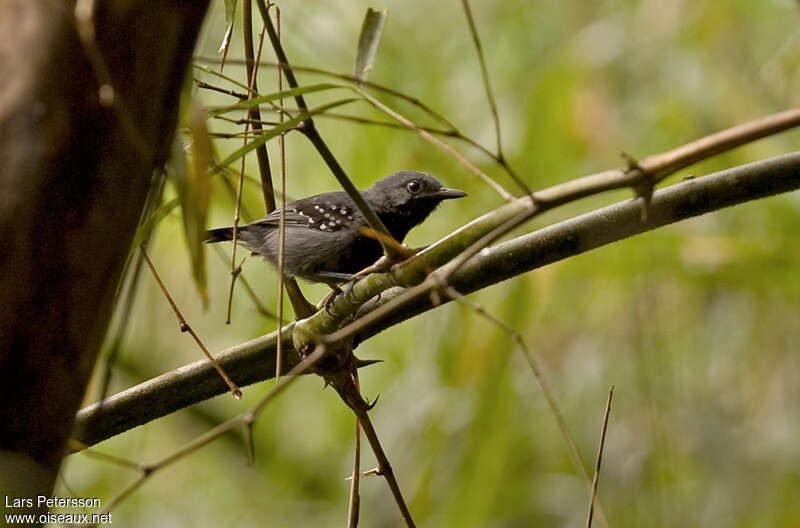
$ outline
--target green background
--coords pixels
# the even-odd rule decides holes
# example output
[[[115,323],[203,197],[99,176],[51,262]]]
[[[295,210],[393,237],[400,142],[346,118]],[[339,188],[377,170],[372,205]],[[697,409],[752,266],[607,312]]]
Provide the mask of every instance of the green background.
[[[800,280],[798,276],[800,201],[795,193],[742,205],[674,225],[546,267],[475,294],[471,298],[519,332],[541,360],[545,374],[590,472],[609,385],[616,385],[598,497],[611,526],[800,526]],[[507,159],[531,187],[540,188],[620,165],[620,150],[642,159],[718,130],[797,105],[800,7],[790,0],[717,2],[670,0],[584,2],[505,0],[472,4],[498,103]],[[385,360],[360,372],[363,394],[380,398],[372,416],[418,525],[451,527],[584,526],[588,498],[537,382],[510,336],[462,306],[448,305],[382,333],[357,348],[359,357]],[[353,450],[354,418],[320,379],[308,376],[267,407],[255,427],[256,461],[248,466],[242,434],[229,434],[157,474],[114,511],[114,526],[344,526]],[[281,2],[283,43],[293,63],[350,73],[365,8],[388,8],[388,17],[371,80],[419,98],[491,149],[495,140],[476,55],[460,2]],[[451,159],[412,133],[319,117],[318,129],[359,188],[398,169],[423,169],[470,194],[467,199],[446,203],[405,241],[411,245],[426,244],[502,203],[497,195]],[[204,310],[193,279],[178,209],[159,226],[151,245],[151,256],[184,315],[213,352],[273,330],[276,323],[257,314],[241,287],[237,288],[232,325],[224,325],[230,266],[209,250],[209,308]],[[200,358],[202,353],[178,327],[167,303],[145,272],[111,387],[112,393]],[[221,421],[254,404],[273,382],[246,388],[243,402],[224,395],[138,428],[98,446],[97,450],[143,462],[156,461]],[[56,494],[109,498],[137,476],[133,471],[76,454],[68,459]],[[335,180],[306,139],[295,133],[287,137],[287,195],[296,198],[337,188]],[[796,149],[798,133],[788,132],[721,155],[670,178],[666,184]],[[361,527],[400,526],[401,520],[385,482],[374,477],[362,480]],[[546,214],[523,229],[527,231],[631,196],[622,190],[585,200]],[[275,307],[276,273],[259,259],[250,258],[243,271],[267,306]],[[215,58],[225,25],[221,2],[214,2],[197,54]],[[216,181],[208,225],[231,224],[232,198]],[[509,189],[515,188],[506,175],[475,149],[451,143]],[[253,219],[264,214],[258,187],[247,185],[244,202]],[[381,99],[421,124],[433,124],[408,104],[381,95]],[[362,101],[336,111],[385,119]],[[274,71],[264,67],[258,81],[262,94],[274,91]],[[202,90],[194,95],[206,105],[230,104],[228,98]],[[241,25],[238,17],[229,57],[241,57]],[[215,143],[221,158],[242,145],[238,138]],[[315,302],[325,294],[324,286],[300,285]],[[323,76],[298,73],[301,85],[327,81]],[[237,130],[218,120],[208,121],[214,133]],[[338,95],[312,94],[307,97],[313,107]],[[243,68],[228,64],[224,73],[243,80]],[[247,157],[247,174],[257,177],[255,157]],[[277,150],[273,140],[268,146],[276,170]],[[375,466],[365,447],[363,468]],[[263,58],[274,60],[267,44]]]

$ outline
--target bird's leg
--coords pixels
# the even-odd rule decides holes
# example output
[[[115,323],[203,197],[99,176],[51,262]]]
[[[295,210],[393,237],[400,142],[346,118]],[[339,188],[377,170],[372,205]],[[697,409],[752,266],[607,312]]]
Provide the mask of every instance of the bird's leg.
[[[329,285],[336,284],[344,282],[352,281],[355,276],[352,274],[336,272],[322,271],[317,272],[313,276],[320,282],[324,282]],[[334,285],[332,288],[337,289]]]
[[[344,293],[345,298],[350,302],[353,303],[353,302],[354,301],[350,300],[350,295],[355,284],[360,280],[360,276],[354,276],[349,282],[348,280]]]
[[[334,315],[330,308],[336,296],[342,292],[337,283],[333,282],[325,282],[331,288],[331,292],[325,297],[323,304],[324,309],[327,314],[333,317]]]
[[[315,281],[325,283],[333,290],[326,298],[324,302],[324,309],[329,315],[334,316],[330,309],[332,303],[336,296],[342,293],[342,291],[338,284],[347,283],[345,295],[349,294],[353,284],[359,279],[355,275],[344,273],[321,271],[315,274]]]

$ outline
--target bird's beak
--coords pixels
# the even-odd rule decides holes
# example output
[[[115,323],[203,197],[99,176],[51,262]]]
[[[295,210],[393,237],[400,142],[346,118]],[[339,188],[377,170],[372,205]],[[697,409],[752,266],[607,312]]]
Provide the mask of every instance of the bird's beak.
[[[438,198],[442,200],[459,198],[467,196],[467,193],[459,190],[446,188],[442,188],[437,191],[429,195],[429,196]]]

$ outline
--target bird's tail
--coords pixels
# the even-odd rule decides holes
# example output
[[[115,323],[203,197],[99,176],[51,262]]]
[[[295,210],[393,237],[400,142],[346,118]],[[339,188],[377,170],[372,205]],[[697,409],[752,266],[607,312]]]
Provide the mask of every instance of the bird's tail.
[[[205,237],[204,243],[213,243],[232,240],[232,227],[226,227],[224,228],[220,228],[209,230],[205,232]]]

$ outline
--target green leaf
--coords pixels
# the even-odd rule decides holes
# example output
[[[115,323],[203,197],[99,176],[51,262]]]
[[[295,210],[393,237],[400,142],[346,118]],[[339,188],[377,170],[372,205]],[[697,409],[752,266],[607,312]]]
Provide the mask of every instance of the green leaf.
[[[209,117],[215,117],[235,110],[248,109],[261,104],[272,101],[304,94],[322,91],[337,88],[347,88],[347,86],[329,83],[322,83],[314,85],[304,86],[260,96],[245,100],[233,105],[209,111],[208,113]]]
[[[216,76],[244,89],[245,90],[249,89],[247,85],[233,78],[215,70],[205,65],[194,63],[193,67],[202,71],[208,74]]]
[[[146,221],[137,228],[131,247],[136,248],[144,241],[147,239],[152,231],[174,208],[178,206],[179,202],[179,198],[175,198],[161,205],[148,217]]]
[[[235,16],[237,4],[237,0],[223,0],[225,8],[226,29],[221,46],[218,51],[218,53],[226,54],[231,40],[235,21]]]
[[[206,126],[206,116],[200,105],[196,101],[192,101],[187,116],[188,125],[192,141],[190,149],[191,153],[190,163],[175,163],[176,170],[170,173],[178,194],[178,199],[182,209],[184,231],[191,259],[192,273],[196,287],[205,304],[207,298],[205,254],[203,250],[203,243],[206,227],[206,221],[211,191],[211,179],[214,173],[214,161],[215,157],[212,142]]]
[[[193,78],[191,74],[187,72],[187,73],[184,77],[179,97],[178,115],[176,128],[179,130],[187,127],[187,118],[191,104],[194,89]],[[176,139],[180,135],[176,133]],[[181,155],[184,157],[183,153],[181,148]],[[180,147],[180,142],[178,139],[178,144]]]
[[[387,10],[385,9],[379,11],[368,8],[365,15],[359,39],[354,72],[355,77],[360,81],[365,81],[369,71],[373,65],[384,26]]]
[[[261,133],[252,140],[232,153],[217,165],[217,171],[222,169],[272,138],[282,133],[292,129],[309,117],[324,112],[328,110],[361,99],[357,98],[349,98],[330,103],[311,110],[307,113],[299,115]]]

